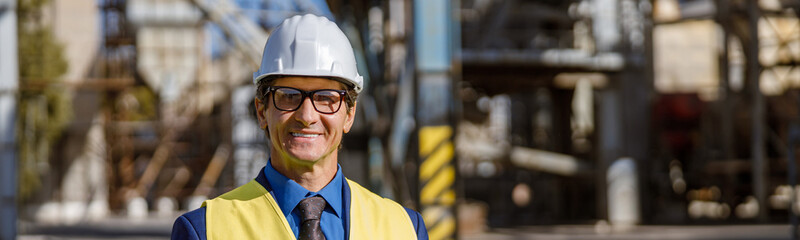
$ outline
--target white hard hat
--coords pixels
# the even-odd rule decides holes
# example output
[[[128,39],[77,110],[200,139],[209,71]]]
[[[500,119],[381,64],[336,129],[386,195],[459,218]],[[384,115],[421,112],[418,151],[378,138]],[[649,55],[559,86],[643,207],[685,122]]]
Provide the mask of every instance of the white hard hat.
[[[363,89],[363,78],[358,73],[353,49],[347,38],[337,25],[326,18],[308,14],[302,16],[298,15],[284,20],[272,33],[265,46],[259,70],[253,74],[253,83],[257,85],[260,80],[270,76],[302,76],[331,77],[340,81],[353,88],[357,93]]]

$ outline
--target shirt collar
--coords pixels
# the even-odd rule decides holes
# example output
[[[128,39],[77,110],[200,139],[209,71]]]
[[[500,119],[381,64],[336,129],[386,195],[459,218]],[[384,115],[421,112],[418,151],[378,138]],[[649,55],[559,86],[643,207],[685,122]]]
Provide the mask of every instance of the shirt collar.
[[[337,171],[332,181],[329,183],[318,192],[311,192],[306,189],[293,180],[280,173],[272,167],[270,158],[264,169],[265,176],[273,191],[273,194],[281,210],[285,216],[288,216],[301,200],[312,196],[319,195],[324,198],[335,214],[340,217],[343,210],[342,199],[343,176],[341,166],[337,164]]]

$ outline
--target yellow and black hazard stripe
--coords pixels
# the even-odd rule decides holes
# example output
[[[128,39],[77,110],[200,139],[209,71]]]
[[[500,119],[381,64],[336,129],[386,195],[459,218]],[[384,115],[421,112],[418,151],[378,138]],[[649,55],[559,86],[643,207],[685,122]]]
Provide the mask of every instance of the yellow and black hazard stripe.
[[[421,212],[431,240],[450,239],[455,239],[456,224],[455,211],[454,205],[456,199],[455,188],[456,170],[454,162],[454,145],[452,140],[453,130],[451,126],[427,126],[419,129],[419,152],[422,160],[419,167],[420,193],[420,204],[422,208]]]

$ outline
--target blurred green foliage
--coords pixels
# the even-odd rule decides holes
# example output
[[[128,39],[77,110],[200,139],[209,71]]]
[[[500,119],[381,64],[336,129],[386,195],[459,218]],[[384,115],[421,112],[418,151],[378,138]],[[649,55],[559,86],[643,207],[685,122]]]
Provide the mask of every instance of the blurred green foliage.
[[[23,202],[29,199],[42,184],[42,177],[49,172],[49,162],[50,150],[72,118],[72,108],[71,97],[67,89],[61,84],[59,77],[67,71],[68,64],[63,55],[63,46],[58,43],[49,26],[41,23],[42,10],[51,0],[17,0],[18,12],[18,37],[20,85],[17,120],[17,136],[19,159],[19,200]]]
[[[157,110],[159,101],[156,94],[152,90],[146,86],[137,86],[132,88],[129,93],[135,97],[138,103],[138,108],[131,111],[130,115],[128,120],[133,121],[142,121],[157,120]]]

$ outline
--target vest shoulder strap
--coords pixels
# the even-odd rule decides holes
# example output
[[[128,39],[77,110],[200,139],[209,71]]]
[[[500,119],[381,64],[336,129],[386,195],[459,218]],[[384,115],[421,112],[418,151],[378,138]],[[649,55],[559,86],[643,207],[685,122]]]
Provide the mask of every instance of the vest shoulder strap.
[[[350,230],[350,240],[375,239],[400,239],[404,240],[417,239],[416,232],[406,211],[401,205],[391,200],[379,196],[364,188],[354,181],[347,179],[351,191],[350,217],[351,221]]]
[[[207,200],[203,204],[206,208],[206,234],[208,240],[225,239],[265,239],[268,235],[270,239],[296,239],[281,210],[271,195],[257,181],[253,180],[246,184],[211,200]]]

